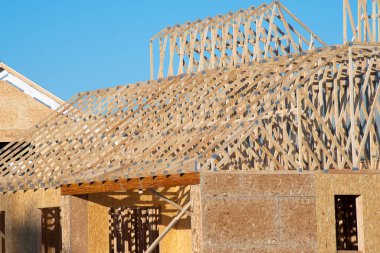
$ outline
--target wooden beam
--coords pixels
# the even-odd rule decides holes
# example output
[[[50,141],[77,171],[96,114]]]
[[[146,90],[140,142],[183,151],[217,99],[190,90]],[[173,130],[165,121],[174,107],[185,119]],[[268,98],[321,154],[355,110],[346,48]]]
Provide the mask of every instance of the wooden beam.
[[[184,208],[175,202],[171,200],[167,197],[161,193],[155,190],[156,189],[149,188],[148,190],[153,194],[157,196],[159,198],[181,211]],[[192,214],[188,211],[186,211],[186,215],[187,213],[190,217],[191,215]]]
[[[166,79],[82,93],[74,97],[59,111],[49,116],[15,144],[7,146],[0,155],[0,191],[5,192],[45,188],[53,188],[80,182],[97,182],[128,178],[144,178],[142,182],[153,175],[170,175],[202,171],[267,170],[295,170],[303,167],[304,171],[320,169],[322,164],[323,169],[378,169],[380,165],[378,151],[380,144],[379,127],[375,120],[380,111],[378,74],[379,70],[377,44],[358,43],[349,45],[319,49],[292,57],[281,56],[276,59],[269,58],[261,62],[242,63],[237,67],[222,69],[206,70],[199,74],[176,76]],[[104,190],[125,190],[126,184],[119,180],[113,183],[93,184],[88,188],[95,193],[94,186],[112,187]],[[351,148],[354,135],[354,158]],[[297,114],[302,116],[302,121],[297,121]],[[138,182],[133,189],[141,188]]]
[[[79,184],[63,185],[61,188],[61,195],[73,195],[88,194],[106,192],[123,191],[145,189],[152,188],[167,187],[171,187],[187,185],[195,185],[200,183],[200,176],[198,172],[196,173],[191,173],[168,175],[161,175],[153,177],[136,178],[128,179],[123,179],[112,181],[99,182]]]
[[[150,44],[150,79],[153,80],[154,78],[154,53],[153,42],[151,39]]]

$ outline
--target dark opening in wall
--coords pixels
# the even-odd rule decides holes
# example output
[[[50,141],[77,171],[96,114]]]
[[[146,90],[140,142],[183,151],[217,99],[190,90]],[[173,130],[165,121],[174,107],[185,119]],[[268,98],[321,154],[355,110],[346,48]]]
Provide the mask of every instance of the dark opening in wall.
[[[2,153],[2,149],[8,144],[10,143],[8,142],[0,142],[0,155]]]
[[[109,234],[110,252],[115,253],[122,253],[126,252],[135,253],[142,253],[157,239],[159,235],[160,211],[160,207],[117,207],[113,208],[110,208],[110,225]],[[153,253],[159,253],[159,245],[153,251]]]
[[[335,195],[335,208],[336,228],[336,232],[337,250],[360,250],[361,246],[360,241],[362,235],[361,226],[362,228],[361,205],[361,197],[356,195]]]
[[[41,233],[42,237],[42,252],[48,253],[52,252],[57,253],[62,252],[62,230],[61,226],[60,207],[54,207],[50,208],[41,208],[41,229],[42,229]]]

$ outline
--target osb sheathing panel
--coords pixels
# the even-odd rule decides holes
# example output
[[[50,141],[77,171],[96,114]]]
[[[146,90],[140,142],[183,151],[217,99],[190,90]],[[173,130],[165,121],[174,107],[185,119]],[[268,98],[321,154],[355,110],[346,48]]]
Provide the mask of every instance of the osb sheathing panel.
[[[202,213],[201,194],[200,185],[193,185],[191,186],[190,187],[190,196],[192,203],[191,215],[192,247],[192,253],[201,253],[202,251],[201,244],[202,246],[202,222],[201,224],[202,218]]]
[[[23,136],[28,129],[37,123],[47,115],[51,110],[47,107],[33,98],[27,95],[15,87],[3,81],[0,81],[0,141],[16,141]]]
[[[93,194],[88,195],[89,205],[88,203],[89,252],[109,252],[109,207],[128,206],[161,206],[161,224],[159,228],[161,234],[166,227],[179,210],[167,203],[161,200],[156,196],[151,194],[148,190],[140,194],[136,191],[132,192]],[[185,214],[181,220],[177,224],[165,237],[160,244],[160,253],[182,252],[181,253],[191,252],[192,241],[191,238],[191,221],[189,216]],[[190,200],[190,187],[175,187],[171,188],[162,188],[157,190],[167,197],[183,206],[186,203]]]
[[[66,195],[61,197],[61,215],[62,237],[62,245],[63,247],[62,252],[64,253],[77,252],[89,252],[88,249],[88,206],[87,195],[78,195],[74,196]]]
[[[40,252],[41,236],[41,212],[38,208],[55,207],[59,207],[61,198],[59,190],[50,189],[50,190],[44,190],[10,193],[0,195],[0,211],[5,211],[5,218],[6,252],[18,253],[29,252]]]
[[[335,216],[334,195],[362,195],[364,231],[364,245],[366,253],[374,253],[379,252],[380,244],[380,175],[372,174],[363,174],[357,173],[355,174],[319,174],[316,176],[317,192],[317,214],[318,224],[317,228],[318,234],[318,252],[328,253],[336,251]]]
[[[334,195],[346,194],[351,195],[361,195],[363,203],[364,239],[365,252],[378,252],[380,239],[380,175],[356,173],[356,174],[292,173],[277,174],[271,173],[238,172],[236,173],[202,173],[201,180],[202,230],[202,240],[203,252],[324,252],[336,252]]]
[[[309,252],[317,252],[316,204],[315,191],[315,180],[313,174],[301,173],[277,173],[234,172],[232,173],[201,173],[201,180],[202,232],[202,252]]]

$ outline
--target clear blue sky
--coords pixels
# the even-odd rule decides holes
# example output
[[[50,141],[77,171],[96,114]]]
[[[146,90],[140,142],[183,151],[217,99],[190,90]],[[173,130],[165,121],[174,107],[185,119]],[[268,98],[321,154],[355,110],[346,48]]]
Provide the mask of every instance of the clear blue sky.
[[[0,60],[14,68],[26,76],[65,100],[80,91],[90,90],[123,84],[132,83],[149,79],[149,39],[163,28],[187,21],[225,13],[254,5],[256,6],[264,2],[259,0],[193,0],[189,1],[175,0],[134,0],[33,0],[2,0],[1,10]],[[342,0],[282,0],[284,4],[328,44],[337,44],[342,42]]]

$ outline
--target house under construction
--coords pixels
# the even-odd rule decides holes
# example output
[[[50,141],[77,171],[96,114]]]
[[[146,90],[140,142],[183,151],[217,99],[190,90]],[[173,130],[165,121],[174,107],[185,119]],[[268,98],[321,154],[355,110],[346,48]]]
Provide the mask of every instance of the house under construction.
[[[378,252],[380,239],[380,135],[380,37],[380,0],[343,0],[343,45],[328,45],[279,1],[166,28],[153,37],[150,42],[151,81],[80,93],[64,102],[4,64],[0,64],[0,192],[0,252],[219,252]]]

